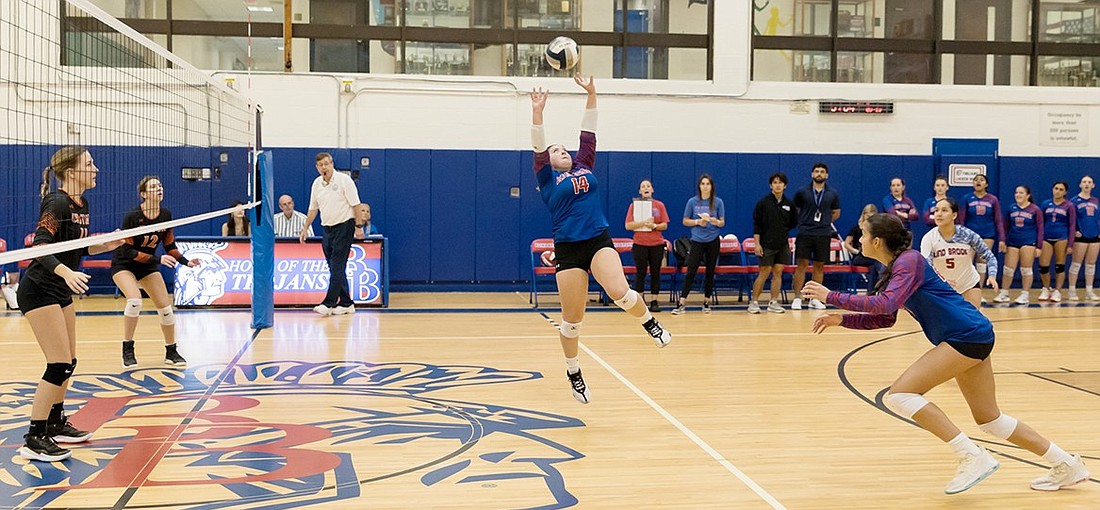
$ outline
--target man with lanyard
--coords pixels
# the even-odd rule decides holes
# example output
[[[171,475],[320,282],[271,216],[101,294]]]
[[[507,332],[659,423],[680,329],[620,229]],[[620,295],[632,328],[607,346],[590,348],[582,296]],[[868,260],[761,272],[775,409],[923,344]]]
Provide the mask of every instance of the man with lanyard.
[[[840,201],[838,192],[826,187],[825,183],[828,178],[828,166],[820,162],[814,164],[812,171],[812,184],[797,191],[793,198],[793,203],[798,209],[798,230],[795,246],[795,255],[797,267],[793,277],[794,290],[800,291],[805,283],[805,274],[809,259],[813,259],[812,280],[819,283],[823,282],[823,268],[829,256],[834,230],[832,224],[840,215]],[[816,299],[811,299],[807,306],[814,309],[826,309],[825,304]],[[802,310],[802,298],[795,298],[790,306],[792,310]]]

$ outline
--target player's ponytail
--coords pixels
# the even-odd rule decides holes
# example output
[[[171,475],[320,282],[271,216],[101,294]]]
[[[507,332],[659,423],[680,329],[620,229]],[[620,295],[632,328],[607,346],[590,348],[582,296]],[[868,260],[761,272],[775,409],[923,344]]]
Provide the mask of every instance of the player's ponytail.
[[[79,163],[81,156],[88,151],[84,147],[76,146],[64,146],[55,152],[51,158],[50,165],[43,170],[40,192],[40,196],[44,197],[50,192],[51,186],[51,173],[58,182],[63,181],[69,171],[76,167]]]
[[[877,294],[886,288],[891,277],[893,266],[899,256],[911,246],[913,236],[911,231],[907,230],[897,216],[890,214],[876,214],[867,220],[871,237],[882,239],[887,249],[891,251],[893,255],[891,262],[887,265],[880,279],[870,294]]]

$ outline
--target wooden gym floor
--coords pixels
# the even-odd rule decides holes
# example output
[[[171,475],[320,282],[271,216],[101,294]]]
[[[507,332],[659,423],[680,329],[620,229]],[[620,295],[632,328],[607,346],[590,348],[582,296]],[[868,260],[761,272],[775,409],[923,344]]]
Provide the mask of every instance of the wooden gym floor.
[[[138,367],[123,371],[119,352],[122,300],[92,297],[78,301],[79,366],[68,399],[73,423],[96,431],[92,442],[74,447],[73,459],[55,464],[29,463],[18,457],[35,382],[41,377],[42,357],[26,323],[17,313],[0,313],[0,357],[5,360],[0,386],[0,508],[650,508],[795,509],[1100,508],[1100,308],[1091,305],[984,308],[999,332],[994,361],[1001,407],[1074,453],[1080,453],[1095,475],[1089,482],[1052,494],[1029,490],[1028,481],[1046,472],[1035,456],[978,432],[955,385],[947,383],[928,396],[1001,460],[1001,471],[965,493],[947,497],[941,491],[955,471],[950,450],[929,434],[885,412],[875,401],[900,372],[930,346],[907,315],[891,330],[859,332],[836,329],[818,337],[809,333],[815,310],[750,316],[729,297],[714,313],[657,314],[675,338],[669,348],[657,349],[634,320],[616,309],[594,305],[584,322],[581,362],[594,402],[582,406],[571,397],[553,321],[559,318],[551,295],[537,311],[520,294],[397,294],[388,310],[361,310],[353,316],[321,317],[304,310],[278,310],[275,327],[254,334],[245,311],[178,311],[179,350],[190,361],[187,370],[165,367],[157,318],[143,314],[138,329]]]

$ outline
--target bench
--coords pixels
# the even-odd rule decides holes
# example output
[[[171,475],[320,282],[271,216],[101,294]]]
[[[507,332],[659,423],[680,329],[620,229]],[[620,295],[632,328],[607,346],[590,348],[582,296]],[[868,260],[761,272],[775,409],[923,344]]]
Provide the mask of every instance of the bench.
[[[531,281],[531,289],[529,295],[529,302],[538,307],[538,282],[548,276],[553,277],[555,273],[555,266],[544,263],[543,254],[548,252],[553,254],[554,246],[553,238],[540,238],[532,241],[530,251],[532,268]],[[613,244],[616,251],[620,256],[623,267],[624,275],[635,275],[637,270],[632,257],[623,257],[623,255],[632,253],[633,242],[632,238],[612,238]],[[661,267],[661,275],[675,275],[678,269],[667,264]],[[671,243],[665,239],[666,249],[666,258],[672,252]],[[600,288],[600,301],[606,304],[610,301]]]

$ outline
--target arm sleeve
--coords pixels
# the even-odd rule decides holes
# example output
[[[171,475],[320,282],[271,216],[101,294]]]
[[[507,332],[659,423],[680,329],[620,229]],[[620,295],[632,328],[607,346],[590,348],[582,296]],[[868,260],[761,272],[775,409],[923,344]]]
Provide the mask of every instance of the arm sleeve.
[[[993,198],[993,213],[996,232],[999,241],[1006,241],[1007,239],[1005,232],[1005,220],[1000,206],[999,199]]]
[[[966,221],[968,195],[963,197],[963,200],[959,204],[959,212],[957,218],[957,224],[961,225],[965,225]]]
[[[594,169],[596,154],[596,136],[594,132],[585,131],[581,131],[580,136],[580,145],[577,154],[577,161],[580,165],[590,169]]]
[[[1040,210],[1038,206],[1033,203],[1031,206],[1036,225],[1036,248],[1041,251],[1044,241],[1044,216],[1042,210]]]
[[[1074,244],[1076,229],[1076,206],[1072,201],[1067,199],[1064,203],[1068,203],[1067,215],[1069,219],[1067,241],[1067,248],[1072,248]]]
[[[539,124],[531,125],[531,134],[532,146],[535,153],[545,152],[548,147],[545,141],[545,134],[543,125]]]
[[[164,236],[162,239],[162,243],[166,252],[182,264],[186,265],[190,261],[179,250],[175,243],[175,239],[173,229],[169,228],[164,232]]]
[[[586,109],[582,117],[581,126],[581,130],[593,133],[593,135],[596,131],[598,116],[598,109]]]
[[[905,200],[910,207],[909,212],[909,221],[914,221],[918,220],[919,216],[916,206],[910,198],[905,198]]]
[[[977,233],[967,230],[965,238],[966,242],[974,249],[975,253],[978,257],[986,261],[987,269],[987,274],[989,277],[996,278],[998,274],[998,264],[997,259],[992,250],[988,247]]]
[[[892,201],[889,195],[882,199],[883,212],[889,214],[896,215],[895,206]]]
[[[886,289],[880,294],[869,296],[834,292],[830,292],[827,297],[827,302],[844,309],[852,311],[864,312],[875,315],[896,315],[897,311],[919,287],[927,263],[917,253],[909,251],[902,254],[893,264],[892,275]]]
[[[41,203],[40,215],[32,246],[37,246],[56,242],[63,215],[68,213],[62,206],[61,202],[48,195]],[[53,255],[44,255],[34,259],[52,273],[61,262]]]

